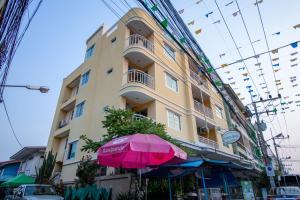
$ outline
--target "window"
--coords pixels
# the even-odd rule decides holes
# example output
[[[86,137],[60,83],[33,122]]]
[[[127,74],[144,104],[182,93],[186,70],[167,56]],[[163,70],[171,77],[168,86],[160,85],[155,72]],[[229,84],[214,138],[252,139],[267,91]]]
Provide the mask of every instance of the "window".
[[[170,89],[176,92],[178,92],[178,86],[177,79],[176,79],[172,76],[166,73],[166,86]]]
[[[91,47],[87,49],[85,57],[85,60],[89,59],[93,54],[95,45],[92,45]]]
[[[88,71],[82,75],[81,81],[81,85],[84,85],[88,83],[89,79],[90,71]]]
[[[221,119],[223,119],[223,109],[216,105],[216,116],[220,118]]]
[[[85,102],[84,101],[82,102],[77,105],[76,106],[75,118],[79,117],[83,114],[84,106]]]
[[[165,42],[164,46],[164,50],[165,54],[172,58],[174,61],[175,59],[175,50],[167,44]]]
[[[168,110],[167,112],[168,118],[168,127],[169,127],[175,130],[179,131],[181,130],[180,117],[179,115],[173,112]]]
[[[69,144],[69,146],[68,157],[66,158],[70,159],[74,158],[76,153],[77,145],[78,141],[75,141]]]

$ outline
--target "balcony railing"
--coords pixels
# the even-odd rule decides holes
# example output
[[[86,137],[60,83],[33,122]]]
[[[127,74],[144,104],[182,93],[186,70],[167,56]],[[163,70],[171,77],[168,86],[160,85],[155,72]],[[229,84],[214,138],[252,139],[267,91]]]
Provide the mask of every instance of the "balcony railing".
[[[213,113],[211,109],[212,108],[209,108],[205,106],[201,103],[195,100],[194,101],[194,107],[196,110],[197,111],[207,116],[212,119],[213,119]]]
[[[133,119],[138,121],[142,119],[146,119],[145,118],[150,120],[155,121],[151,118],[140,114],[134,114],[133,117]]]
[[[199,136],[198,134],[199,142],[200,142],[205,144],[215,149],[219,149],[219,147],[218,143],[210,139],[206,138],[202,136]]]
[[[191,70],[190,73],[191,78],[197,82],[198,84],[202,85],[207,88],[208,88],[208,84],[206,80],[205,80],[200,76],[198,74]]]
[[[140,70],[133,69],[126,71],[127,77],[127,83],[140,83],[149,87],[153,89],[154,89],[154,78],[150,75]]]
[[[147,39],[143,36],[136,34],[132,34],[134,35],[130,35],[128,39],[129,45],[129,46],[134,45],[140,46],[145,48],[151,51],[152,52],[154,52],[154,46],[153,42]]]
[[[70,123],[71,120],[69,119],[64,119],[60,121],[58,127],[58,128],[62,128],[66,126]]]

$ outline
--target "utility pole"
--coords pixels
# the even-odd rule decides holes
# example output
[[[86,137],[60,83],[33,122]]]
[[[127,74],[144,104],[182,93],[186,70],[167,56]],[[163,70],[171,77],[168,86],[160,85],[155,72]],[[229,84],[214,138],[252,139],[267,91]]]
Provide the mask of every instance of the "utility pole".
[[[282,169],[280,159],[278,154],[277,145],[275,140],[275,136],[274,138],[271,128],[270,130],[271,136],[273,138],[271,138],[273,141],[273,143],[275,151],[276,157],[278,164],[278,169],[281,175],[282,172]]]
[[[258,133],[257,135],[259,144],[261,148],[262,153],[264,160],[265,166],[267,166],[271,164],[271,162],[267,152],[267,144],[265,140],[263,135],[263,131],[261,125],[262,125],[260,120],[259,117],[260,114],[267,113],[267,114],[271,111],[266,111],[258,112],[257,109],[257,103],[261,103],[269,101],[273,101],[281,98],[281,96],[279,93],[278,97],[266,99],[265,100],[261,98],[259,101],[253,101],[252,104],[254,108],[255,113],[254,114],[256,117],[256,122]],[[269,177],[271,187],[276,187],[276,186],[273,175]],[[277,112],[277,110],[274,110],[270,112]]]

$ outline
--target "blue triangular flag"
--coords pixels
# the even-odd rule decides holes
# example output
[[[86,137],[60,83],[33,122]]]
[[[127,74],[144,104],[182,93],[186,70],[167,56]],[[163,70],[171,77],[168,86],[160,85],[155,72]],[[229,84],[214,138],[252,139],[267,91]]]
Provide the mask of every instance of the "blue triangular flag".
[[[207,17],[207,19],[209,15],[213,14],[213,11],[210,12],[204,15]]]
[[[298,42],[296,42],[289,44],[292,46],[290,47],[296,48],[298,46]]]
[[[273,67],[279,67],[279,64],[273,64]]]

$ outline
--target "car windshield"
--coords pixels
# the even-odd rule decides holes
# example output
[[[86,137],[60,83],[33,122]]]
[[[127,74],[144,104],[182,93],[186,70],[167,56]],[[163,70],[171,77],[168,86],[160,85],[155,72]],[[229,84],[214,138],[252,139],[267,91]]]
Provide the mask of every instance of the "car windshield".
[[[24,196],[41,195],[55,195],[56,193],[53,187],[51,186],[26,186],[26,187],[25,191]]]

